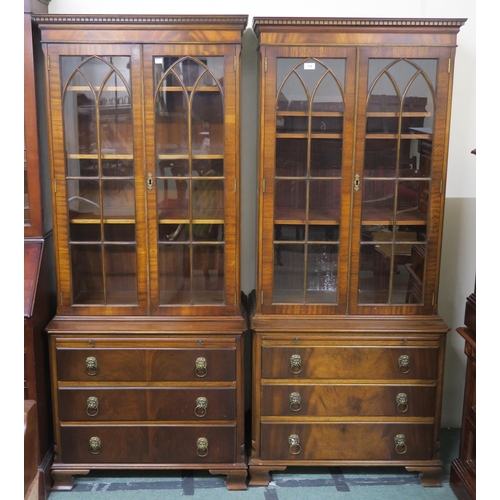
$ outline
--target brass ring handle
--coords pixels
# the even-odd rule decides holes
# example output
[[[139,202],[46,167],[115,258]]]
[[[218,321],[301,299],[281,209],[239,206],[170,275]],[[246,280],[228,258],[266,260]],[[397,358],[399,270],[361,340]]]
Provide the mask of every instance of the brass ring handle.
[[[290,408],[291,410],[296,412],[301,410],[301,395],[297,392],[292,392],[289,397],[290,403]]]
[[[302,360],[300,355],[299,354],[295,354],[291,356],[290,361],[290,368],[293,374],[299,374],[302,370]]]
[[[86,371],[87,375],[92,376],[93,376],[97,375],[99,370],[97,360],[94,356],[90,356],[86,358]]]
[[[396,397],[397,407],[397,411],[401,413],[404,413],[408,411],[408,398],[407,394],[403,393],[399,393]]]
[[[89,440],[89,452],[95,455],[99,454],[102,450],[102,445],[101,441],[99,437],[91,437]]]
[[[88,416],[93,417],[97,416],[99,410],[98,405],[98,398],[92,396],[87,399],[87,405],[86,412]]]
[[[207,362],[205,358],[204,357],[200,357],[196,359],[195,364],[195,372],[196,376],[201,377],[205,377],[207,374]]]
[[[198,397],[196,400],[196,404],[194,412],[196,416],[201,418],[202,417],[206,416],[207,412],[208,402],[207,398],[203,397]]]
[[[405,454],[407,450],[406,439],[404,435],[403,434],[399,434],[394,437],[395,442],[395,448],[397,453],[400,454]]]
[[[208,454],[208,442],[207,438],[201,437],[197,439],[197,452],[198,456],[202,457],[206,457]]]
[[[407,355],[401,355],[398,360],[398,367],[400,372],[405,374],[409,372],[410,370],[410,357]]]
[[[289,436],[288,440],[290,453],[297,455],[301,452],[301,448],[299,436],[295,434],[293,434]]]

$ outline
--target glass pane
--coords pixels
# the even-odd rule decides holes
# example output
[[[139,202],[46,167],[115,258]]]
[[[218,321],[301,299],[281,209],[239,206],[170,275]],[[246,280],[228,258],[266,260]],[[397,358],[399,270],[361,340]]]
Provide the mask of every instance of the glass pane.
[[[78,304],[95,304],[100,305],[104,304],[104,285],[102,259],[102,247],[99,245],[76,245],[71,245],[71,262],[73,303]]]
[[[63,121],[65,125],[64,130],[66,153],[69,158],[75,155],[82,154],[96,154],[98,149],[97,126],[96,94],[88,87],[88,83],[84,82],[85,86],[79,86],[71,82],[71,86],[64,96],[63,103]]]
[[[190,253],[189,246],[185,244],[180,244],[174,245],[159,245],[158,265],[159,269],[160,304],[190,304],[191,300],[190,277]]]
[[[276,176],[285,177],[305,177],[307,173],[307,139],[294,139],[278,138],[276,141]]]
[[[190,180],[180,179],[158,179],[156,186],[158,209],[158,217],[160,220],[165,219],[175,219],[173,220],[189,219]]]
[[[104,156],[108,154],[133,155],[132,117],[131,98],[126,88],[124,88],[122,83],[115,71],[111,76],[101,94],[99,100],[99,111],[101,152]]]
[[[311,180],[309,183],[310,188],[309,199],[309,220],[322,220],[339,221],[340,217],[340,207],[341,191],[340,193],[341,184],[341,180]]]
[[[308,245],[307,266],[307,282],[306,303],[335,303],[337,299],[337,279],[338,257],[338,245]]]
[[[304,260],[305,246],[302,244],[275,244],[275,258],[274,275],[273,302],[278,303],[304,303]]]
[[[189,241],[189,224],[173,224],[163,223],[159,225],[159,230],[158,237],[160,242],[182,242]]]
[[[135,242],[135,224],[110,224],[106,223],[104,226],[104,240],[111,242]]]
[[[101,224],[86,224],[70,223],[70,242],[99,242],[102,240],[101,231]]]
[[[107,160],[101,160],[102,166],[102,177],[128,177],[133,178],[134,174],[134,166],[133,161],[117,159]]]
[[[176,160],[171,159],[167,160],[159,160],[157,163],[157,177],[184,177],[189,176],[189,161],[186,159],[178,159]]]
[[[224,181],[220,180],[213,180],[201,179],[197,180],[193,179],[193,194],[192,192],[193,200],[192,207],[193,219],[224,219]]]
[[[208,242],[224,242],[224,224],[217,224],[207,223],[205,224],[193,224],[192,228],[193,236],[193,241],[199,242],[203,241]]]
[[[224,174],[224,163],[223,159],[205,159],[201,160],[193,160],[193,176],[218,177],[222,177]]]
[[[222,96],[219,91],[198,91],[194,93],[192,100],[191,126],[192,142],[192,149],[193,155],[219,155],[223,154],[224,146],[223,119],[223,107]],[[214,89],[217,89],[214,82]]]
[[[306,189],[307,185],[305,180],[276,180],[275,189],[275,219],[280,220],[305,220],[306,216]]]
[[[69,214],[70,218],[100,217],[100,192],[99,181],[91,180],[70,180],[67,181],[67,190]]]
[[[275,241],[305,241],[305,225],[295,225],[275,224]]]
[[[134,180],[111,180],[109,181],[102,181],[103,191],[103,215],[105,218],[120,217],[135,218]]]
[[[318,177],[340,177],[342,168],[342,139],[311,139],[311,149],[310,170],[311,176]]]
[[[368,139],[365,142],[364,173],[364,177],[394,177],[396,173],[398,146],[398,141],[395,139],[382,139],[378,140]]]
[[[384,303],[388,303],[389,298],[390,268],[391,245],[379,244],[381,245],[362,245],[360,253],[360,265],[358,302],[362,304]]]
[[[313,241],[339,242],[339,225],[312,225],[312,224],[308,226],[308,240],[312,242]]]
[[[224,245],[195,245],[193,248],[193,295],[195,304],[220,304],[224,303]]]
[[[135,245],[104,245],[105,254],[106,304],[126,304],[128,305],[137,303],[137,274],[136,251]]]
[[[369,180],[365,179],[363,183],[362,200],[363,198],[362,219],[364,223],[378,221],[392,221],[394,216],[395,181],[389,180]],[[383,224],[385,222],[379,222]]]

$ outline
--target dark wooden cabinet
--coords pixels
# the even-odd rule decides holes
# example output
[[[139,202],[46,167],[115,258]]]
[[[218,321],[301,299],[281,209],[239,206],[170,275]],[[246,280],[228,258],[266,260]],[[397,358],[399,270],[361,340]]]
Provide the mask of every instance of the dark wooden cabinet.
[[[46,193],[42,179],[42,171],[46,165],[46,158],[42,143],[44,135],[41,131],[43,119],[43,84],[38,80],[40,64],[42,57],[39,41],[40,33],[31,16],[46,12],[50,0],[24,0],[24,7],[24,401],[32,404],[29,414],[29,425],[37,428],[28,432],[24,440],[36,439],[34,444],[25,443],[28,454],[35,448],[37,453],[32,457],[37,469],[36,484],[30,490],[32,495],[41,500],[45,500],[49,494],[51,486],[50,468],[53,458],[53,433],[50,386],[48,344],[44,329],[47,324],[55,313],[55,284],[53,274],[53,241],[50,218],[43,209],[50,197],[50,193]]]
[[[103,16],[38,16],[46,65],[55,229],[58,300],[57,314],[47,327],[50,344],[56,451],[52,472],[55,490],[71,489],[75,474],[86,474],[92,469],[207,469],[212,473],[226,475],[228,489],[246,489],[247,466],[244,447],[243,334],[247,324],[241,301],[239,262],[239,97],[241,36],[247,16]]]
[[[251,317],[253,336],[252,446],[249,463],[250,485],[268,485],[270,472],[291,465],[397,465],[421,472],[421,483],[427,486],[440,486],[439,434],[447,326],[437,313],[437,300],[453,70],[457,34],[465,19],[255,18],[253,26],[260,45],[260,119],[259,228],[257,286]]]
[[[466,300],[465,326],[457,329],[458,334],[464,339],[464,351],[467,358],[463,408],[461,427],[459,456],[451,463],[450,478],[450,485],[459,500],[476,499],[476,373],[476,293],[475,290]]]

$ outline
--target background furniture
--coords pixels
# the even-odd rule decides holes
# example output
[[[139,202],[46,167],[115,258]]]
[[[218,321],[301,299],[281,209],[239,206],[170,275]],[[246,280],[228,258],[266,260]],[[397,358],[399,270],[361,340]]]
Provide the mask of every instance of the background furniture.
[[[45,135],[38,122],[43,119],[43,86],[39,80],[41,52],[38,27],[32,21],[32,14],[46,12],[49,1],[33,0],[25,0],[24,5],[24,197],[24,400],[34,401],[36,405],[37,433],[36,431],[37,451],[36,455],[39,485],[35,488],[37,497],[44,500],[51,488],[50,466],[53,459],[53,439],[48,348],[48,343],[44,329],[55,312],[55,282],[53,276],[53,248],[52,227],[50,215],[45,209],[50,202],[50,195],[42,179],[41,173],[46,161]]]
[[[228,489],[246,489],[247,468],[244,451],[243,332],[247,324],[241,305],[239,262],[239,102],[241,33],[248,19],[244,16],[39,16],[35,17],[40,26],[46,63],[55,229],[58,300],[57,314],[49,326],[56,455],[52,469],[55,490],[72,489],[75,474],[86,474],[92,469],[208,469],[211,473],[226,475]]]
[[[254,18],[254,30],[260,43],[261,66],[258,277],[251,322],[253,341],[252,449],[249,463],[250,485],[268,485],[270,470],[282,470],[289,465],[398,465],[420,473],[422,485],[439,487],[442,464],[438,454],[445,346],[447,326],[437,313],[437,300],[453,67],[457,34],[465,19],[438,19]]]
[[[452,462],[450,473],[450,485],[457,497],[462,500],[475,499],[476,495],[476,295],[475,291],[466,299],[465,326],[456,329],[465,342],[464,352],[467,357],[465,387],[462,420],[459,457]]]

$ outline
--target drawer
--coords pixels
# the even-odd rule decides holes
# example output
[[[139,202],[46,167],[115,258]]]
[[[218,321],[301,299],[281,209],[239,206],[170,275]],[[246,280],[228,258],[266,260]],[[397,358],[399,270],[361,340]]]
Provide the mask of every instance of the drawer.
[[[94,348],[81,349],[75,348],[56,348],[57,376],[59,381],[124,382],[159,381],[185,382],[198,381],[208,382],[215,381],[235,381],[236,361],[235,348],[201,349],[166,348],[162,349],[148,348],[121,348],[117,347],[108,349]]]
[[[267,379],[293,378],[300,379],[340,379],[363,380],[402,380],[406,379],[433,380],[437,379],[439,349],[435,347],[385,347],[361,346],[335,347],[331,346],[313,347],[282,347],[264,346],[262,350],[262,378]]]
[[[317,416],[321,417],[332,416],[390,416],[413,417],[433,417],[435,414],[436,386],[377,385],[362,384],[349,385],[263,385],[261,392],[261,416]]]
[[[61,462],[66,463],[142,463],[234,463],[236,459],[235,426],[164,426],[160,425],[144,426],[61,426]],[[198,443],[198,439],[206,439],[207,446]]]
[[[181,387],[173,388],[133,388],[129,387],[111,388],[73,388],[65,387],[59,389],[59,418],[63,421],[150,421],[181,420],[234,420],[236,412],[236,389],[231,387],[225,388],[197,387],[185,388]]]
[[[261,459],[266,460],[379,460],[428,460],[433,458],[433,444],[434,424],[356,423],[303,423],[297,424],[261,423]]]

